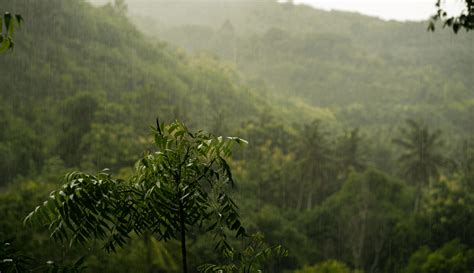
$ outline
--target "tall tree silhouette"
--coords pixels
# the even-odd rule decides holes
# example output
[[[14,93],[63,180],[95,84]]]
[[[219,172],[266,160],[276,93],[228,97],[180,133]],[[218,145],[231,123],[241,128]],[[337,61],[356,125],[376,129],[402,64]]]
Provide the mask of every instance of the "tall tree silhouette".
[[[433,132],[429,130],[428,126],[423,123],[408,119],[406,122],[406,127],[402,127],[400,131],[400,137],[393,140],[395,144],[399,145],[404,150],[398,159],[404,176],[416,185],[415,211],[418,210],[423,185],[424,186],[429,185],[430,179],[438,177],[441,169],[447,162],[440,149],[443,143],[441,139],[441,131],[437,130]]]
[[[306,205],[307,209],[311,209],[314,204],[320,202],[323,195],[327,192],[328,188],[327,183],[333,161],[333,152],[330,148],[331,146],[327,138],[327,132],[323,130],[321,122],[318,120],[310,124],[305,126],[302,134],[303,136],[300,142],[301,144],[298,150],[301,161],[302,175],[300,183],[299,195],[296,209],[301,210],[303,205],[304,195],[306,195]],[[318,194],[314,199],[316,190]]]
[[[361,145],[362,139],[359,133],[359,128],[355,128],[345,133],[343,136],[339,138],[336,152],[339,166],[344,177],[347,177],[348,173],[352,170],[361,171],[365,169],[365,165],[363,162],[363,155],[361,149]]]

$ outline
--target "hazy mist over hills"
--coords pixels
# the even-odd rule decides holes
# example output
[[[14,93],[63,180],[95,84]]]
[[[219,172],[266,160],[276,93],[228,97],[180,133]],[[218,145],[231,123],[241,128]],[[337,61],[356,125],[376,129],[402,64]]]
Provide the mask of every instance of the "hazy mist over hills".
[[[389,22],[353,13],[323,11],[302,5],[281,4],[269,1],[151,1],[132,1],[128,3],[131,19],[149,35],[195,52],[205,51],[237,65],[239,72],[250,81],[264,80],[271,93],[292,97],[312,106],[327,108],[336,113],[350,118],[356,116],[358,107],[372,107],[376,114],[363,119],[372,120],[381,115],[388,115],[396,123],[408,115],[421,115],[435,123],[454,123],[443,114],[434,117],[431,112],[443,113],[457,111],[460,104],[469,107],[473,93],[471,89],[474,79],[471,74],[474,59],[472,35],[461,33],[455,36],[451,31],[440,29],[436,33],[427,32],[427,22]]]
[[[434,32],[427,32],[428,22],[387,21],[355,13],[323,10],[271,0],[90,0],[0,0],[0,16],[6,11],[23,15],[25,25],[14,29],[15,48],[0,56],[0,272],[24,272],[179,273],[183,260],[189,272],[221,273],[222,264],[234,269],[228,272],[279,273],[463,273],[474,269],[474,34],[439,28]],[[238,236],[232,232],[244,226],[250,237]],[[117,245],[116,253],[106,253],[103,246]]]

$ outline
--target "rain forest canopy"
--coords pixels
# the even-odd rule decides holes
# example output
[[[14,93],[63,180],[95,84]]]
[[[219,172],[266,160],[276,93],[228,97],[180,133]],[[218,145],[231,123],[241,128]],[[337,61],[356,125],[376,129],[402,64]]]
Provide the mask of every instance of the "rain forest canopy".
[[[0,73],[0,272],[225,272],[372,273],[462,273],[474,271],[474,103],[473,76],[474,58],[472,33],[460,30],[472,27],[472,17],[451,20],[444,29],[439,21],[435,32],[427,32],[428,22],[385,21],[353,13],[317,10],[307,6],[270,0],[254,1],[175,1],[117,0],[92,4],[82,0],[0,0],[2,18]]]

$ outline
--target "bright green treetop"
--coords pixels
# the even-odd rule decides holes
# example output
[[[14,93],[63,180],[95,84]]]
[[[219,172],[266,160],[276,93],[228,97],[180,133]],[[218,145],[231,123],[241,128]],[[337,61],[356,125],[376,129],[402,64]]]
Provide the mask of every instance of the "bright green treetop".
[[[187,272],[186,253],[186,232],[189,226],[203,226],[216,233],[216,249],[226,253],[231,252],[232,248],[227,241],[226,230],[234,231],[238,238],[246,234],[240,222],[236,205],[228,193],[228,189],[233,185],[232,173],[225,159],[231,155],[231,148],[234,143],[246,143],[242,139],[234,137],[216,137],[199,131],[195,133],[190,132],[184,124],[177,122],[166,125],[157,123],[157,127],[152,130],[157,151],[148,153],[136,163],[133,176],[127,181],[115,179],[105,171],[95,174],[73,172],[66,175],[65,183],[61,189],[51,193],[49,199],[28,215],[24,222],[37,220],[41,223],[48,223],[52,237],[61,240],[69,240],[71,245],[75,242],[83,244],[94,239],[105,240],[105,250],[112,251],[125,245],[131,233],[140,235],[150,231],[163,240],[180,239],[182,248],[183,272]]]

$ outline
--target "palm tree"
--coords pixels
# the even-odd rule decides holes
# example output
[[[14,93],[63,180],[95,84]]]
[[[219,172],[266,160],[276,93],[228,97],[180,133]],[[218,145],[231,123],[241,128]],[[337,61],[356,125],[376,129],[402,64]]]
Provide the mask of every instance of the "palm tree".
[[[349,172],[352,170],[358,171],[359,172],[365,170],[365,165],[363,162],[363,156],[361,148],[362,144],[362,138],[359,133],[359,128],[355,128],[346,133],[340,138],[337,144],[337,156],[341,174],[342,173],[343,177],[347,177]]]
[[[428,126],[423,123],[408,119],[406,127],[401,128],[400,133],[400,137],[393,140],[393,142],[401,147],[403,151],[398,160],[401,165],[402,172],[405,177],[415,184],[416,188],[415,207],[415,211],[417,211],[421,194],[422,187],[430,184],[431,178],[438,178],[440,173],[440,169],[445,166],[447,161],[439,149],[443,144],[441,137],[441,131],[437,130],[433,132],[429,130]]]
[[[314,203],[319,203],[328,190],[327,185],[331,171],[331,167],[333,162],[333,152],[331,149],[331,145],[327,138],[327,132],[323,129],[320,121],[317,120],[307,125],[303,128],[303,135],[298,148],[298,156],[300,157],[301,171],[301,177],[297,207],[298,211],[302,209],[304,195],[306,195],[306,206],[308,210],[312,208]],[[314,195],[317,190],[318,194],[314,199]]]

